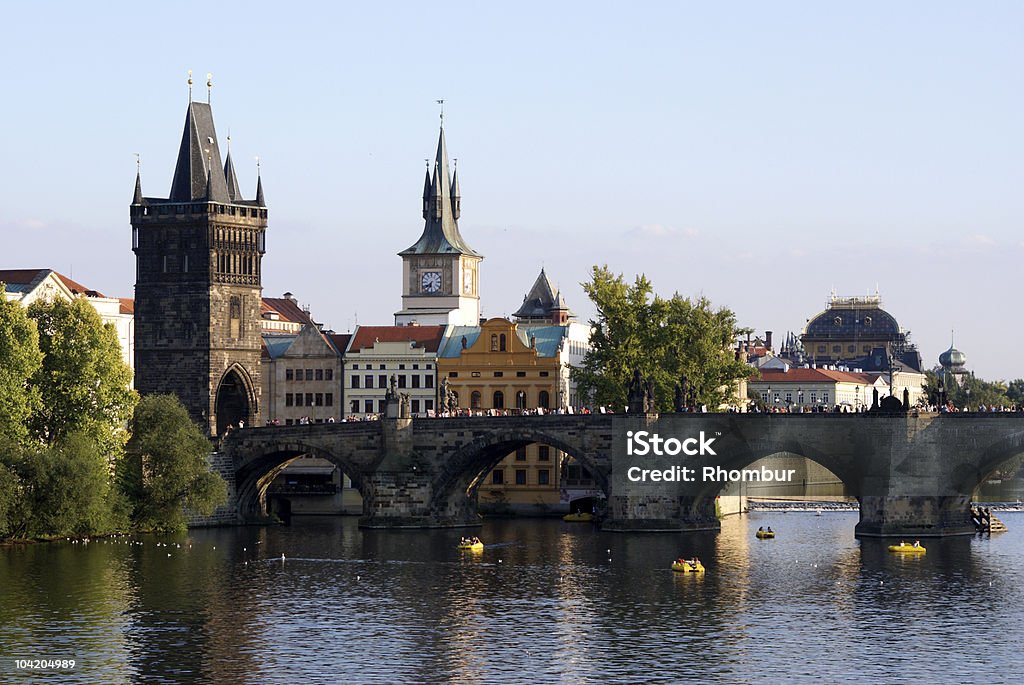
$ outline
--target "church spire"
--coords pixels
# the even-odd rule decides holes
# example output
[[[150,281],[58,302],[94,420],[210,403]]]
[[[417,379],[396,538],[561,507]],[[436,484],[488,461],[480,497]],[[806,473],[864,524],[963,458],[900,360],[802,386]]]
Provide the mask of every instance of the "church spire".
[[[141,184],[141,171],[142,170],[138,169],[136,178],[134,191],[133,204],[138,205],[144,204],[144,198],[142,193]]]
[[[257,189],[256,194],[256,202],[257,206],[262,207],[266,207],[261,177],[261,175],[258,175]]]
[[[451,186],[451,200],[454,219],[458,220],[461,212],[461,199],[458,179],[457,162],[457,158],[455,160],[452,183]]]

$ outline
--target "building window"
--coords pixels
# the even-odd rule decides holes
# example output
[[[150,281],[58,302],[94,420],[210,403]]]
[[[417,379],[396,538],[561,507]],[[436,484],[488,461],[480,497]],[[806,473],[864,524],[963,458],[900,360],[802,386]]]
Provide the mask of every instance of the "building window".
[[[817,392],[812,391],[809,396],[810,398],[810,403],[812,404],[816,404],[817,402]]]
[[[499,351],[507,351],[506,342],[506,334],[500,334],[499,339]]]
[[[428,370],[432,369],[432,364],[426,364],[425,368]]]
[[[492,407],[498,409],[504,409],[504,396],[502,391],[495,391],[493,395],[493,400]]]
[[[824,345],[818,345],[817,350],[820,353],[825,353],[826,351],[826,346]]]
[[[323,369],[316,369],[315,372],[315,380],[319,381],[323,381],[324,380],[323,373]]]
[[[526,461],[527,453],[526,447],[523,446],[516,449],[515,456],[515,461]]]
[[[546,445],[539,445],[538,448],[538,461],[550,461],[550,447]]]
[[[429,388],[433,388],[434,386],[433,379],[433,375],[428,375],[424,377],[424,387]]]
[[[352,367],[353,370],[357,370],[359,369],[359,365],[357,364],[353,364]]]
[[[351,379],[351,388],[359,389],[360,385],[360,377],[356,375],[352,375],[350,381]]]
[[[314,406],[313,401],[314,403],[314,397],[313,393],[306,393],[305,398],[306,406]]]
[[[449,372],[448,376],[451,378],[457,378],[458,376],[458,372],[456,371],[451,371],[453,372]]]
[[[413,370],[418,370],[419,368],[419,364],[413,364],[412,367]]]
[[[503,377],[503,372],[501,371],[495,371],[494,373],[494,377],[499,378]]]
[[[420,413],[420,400],[415,399],[411,401],[411,411],[414,413]]]
[[[835,353],[840,353],[841,351],[841,346],[839,345],[833,345],[832,348],[832,352]]]
[[[542,377],[547,377],[549,376],[549,372],[547,371],[540,371],[539,376]]]
[[[387,376],[384,374],[378,374],[378,388],[384,388],[388,387]]]
[[[504,473],[502,469],[495,469],[492,473],[492,484],[497,485],[504,485]]]
[[[386,365],[384,364],[380,364],[379,366],[379,370],[386,370]],[[369,369],[370,367],[368,366],[367,368]]]
[[[306,369],[305,372],[305,380],[308,381],[313,381],[314,379],[314,370],[312,369]]]
[[[398,388],[406,388],[407,383],[406,378],[407,378],[405,374],[401,374],[397,376],[397,384]]]
[[[359,411],[359,401],[357,400],[352,400],[350,404],[350,411],[353,413],[358,413]]]
[[[293,394],[291,393],[286,393],[285,398],[285,404],[288,408],[289,407],[293,406]]]
[[[315,406],[323,406],[323,394],[321,393],[316,393],[315,396]]]
[[[526,395],[525,391],[518,391],[516,395],[516,408],[522,410],[526,408],[527,402]]]
[[[420,388],[420,376],[417,374],[411,376],[411,388]]]
[[[333,406],[333,393],[326,393],[325,396],[325,405],[330,407]]]
[[[550,481],[550,469],[538,469],[538,485],[549,485]]]
[[[516,377],[521,378],[522,378],[526,376],[526,372],[524,371],[517,371],[516,373]]]
[[[828,391],[824,391],[822,394],[822,403],[824,404],[828,404],[829,402],[829,395]]]
[[[516,485],[527,485],[527,469],[515,469],[515,481]]]
[[[491,334],[491,352],[498,351],[498,338],[496,334]],[[166,272],[166,265],[165,270]]]
[[[325,380],[328,381],[333,381],[333,369],[329,368],[324,370],[325,376]]]
[[[399,370],[405,370],[405,364],[399,364],[398,366]]]
[[[472,373],[471,371],[471,377],[476,378],[480,377],[481,376],[481,372],[477,371],[473,371]]]
[[[793,400],[792,397],[793,397],[791,391],[787,391],[785,395],[785,400],[787,404],[791,404]]]
[[[294,380],[300,382],[303,380],[303,368],[296,368],[294,371]]]
[[[429,399],[424,401],[426,411],[431,411],[434,409],[434,405],[433,400]]]
[[[286,369],[285,376],[285,380],[288,381],[293,381],[294,376],[293,374],[293,370],[291,369]]]
[[[775,394],[774,392],[774,400],[773,400],[775,404],[778,404],[780,400],[780,393],[776,392]]]
[[[769,394],[766,392],[762,392],[761,395],[761,401],[767,403],[769,398]]]
[[[856,351],[856,346],[854,345],[849,345],[848,348],[848,353],[855,353]]]
[[[550,396],[547,390],[541,390],[538,396],[538,406],[546,409],[550,407]]]
[[[374,387],[373,382],[373,375],[364,375],[364,385],[366,389],[371,389]]]
[[[475,409],[479,409],[481,406],[482,397],[480,391],[473,391],[471,394],[471,408]]]
[[[364,413],[373,413],[373,399],[365,399],[364,402]]]
[[[301,393],[295,393],[294,396],[295,406],[303,406],[303,394]]]

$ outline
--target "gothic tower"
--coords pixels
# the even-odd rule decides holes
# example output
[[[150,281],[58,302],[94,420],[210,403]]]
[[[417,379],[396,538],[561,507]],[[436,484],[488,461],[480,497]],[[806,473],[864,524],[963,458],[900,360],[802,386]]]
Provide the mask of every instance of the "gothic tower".
[[[395,314],[395,325],[415,323],[426,325],[433,324],[478,325],[480,318],[479,285],[479,265],[483,257],[469,247],[460,234],[457,222],[461,212],[461,200],[457,170],[450,177],[445,137],[442,123],[432,178],[428,167],[424,184],[422,213],[425,223],[422,235],[414,245],[399,253],[403,260],[403,309]]]
[[[252,426],[260,420],[260,365],[261,259],[265,251],[267,215],[260,178],[254,200],[242,200],[229,147],[223,168],[210,104],[190,101],[170,192],[167,198],[143,197],[138,174],[131,208],[132,248],[137,258],[135,297],[135,386],[141,394],[167,393],[178,396],[194,420],[213,436],[242,421]]]

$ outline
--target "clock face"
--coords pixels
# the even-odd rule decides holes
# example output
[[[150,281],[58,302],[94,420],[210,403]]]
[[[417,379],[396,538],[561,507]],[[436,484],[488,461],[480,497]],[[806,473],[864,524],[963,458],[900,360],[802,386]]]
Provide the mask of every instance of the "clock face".
[[[441,273],[434,271],[430,271],[422,274],[421,279],[421,287],[424,293],[435,293],[439,291],[441,287]]]
[[[473,289],[473,274],[471,270],[467,269],[464,274],[464,293],[471,293]]]

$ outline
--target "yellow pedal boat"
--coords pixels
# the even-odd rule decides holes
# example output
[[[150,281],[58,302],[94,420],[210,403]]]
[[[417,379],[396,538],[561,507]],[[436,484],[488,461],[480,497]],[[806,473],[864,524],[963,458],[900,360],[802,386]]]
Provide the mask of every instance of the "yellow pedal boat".
[[[926,552],[926,548],[920,545],[905,544],[907,543],[902,542],[898,545],[892,545],[888,546],[888,551],[898,553],[923,554]]]
[[[563,521],[570,522],[592,522],[594,517],[592,513],[586,512],[578,512],[576,513],[571,513],[563,516]]]
[[[483,551],[484,547],[484,543],[480,542],[474,543],[460,543],[457,548],[460,550],[479,551]]]
[[[705,568],[698,560],[695,564],[685,560],[677,560],[672,563],[672,570],[676,572],[685,573],[693,573],[702,574],[705,572]]]
[[[770,531],[758,530],[756,533],[756,537],[759,539],[771,539],[775,538],[776,534],[774,531]]]

